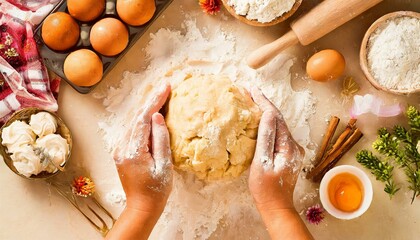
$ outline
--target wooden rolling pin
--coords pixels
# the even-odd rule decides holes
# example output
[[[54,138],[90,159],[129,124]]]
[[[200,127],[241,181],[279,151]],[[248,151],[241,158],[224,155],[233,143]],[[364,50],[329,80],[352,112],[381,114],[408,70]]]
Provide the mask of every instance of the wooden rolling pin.
[[[291,24],[291,30],[275,41],[263,46],[251,53],[247,60],[248,65],[252,68],[256,69],[261,67],[266,64],[281,52],[287,48],[300,42],[303,45],[307,45],[317,40],[370,8],[382,1],[383,0],[325,0],[303,16]]]

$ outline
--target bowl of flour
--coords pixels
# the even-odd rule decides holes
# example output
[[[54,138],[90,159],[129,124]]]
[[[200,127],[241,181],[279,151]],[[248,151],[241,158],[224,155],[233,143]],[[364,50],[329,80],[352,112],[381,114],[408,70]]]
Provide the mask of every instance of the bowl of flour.
[[[360,65],[366,77],[374,87],[380,90],[397,94],[411,94],[420,92],[420,13],[407,11],[400,11],[387,14],[375,21],[367,31],[362,42],[360,53]]]
[[[236,0],[222,0],[223,4],[229,13],[242,22],[254,26],[271,26],[279,23],[285,20],[294,14],[301,4],[302,0]]]

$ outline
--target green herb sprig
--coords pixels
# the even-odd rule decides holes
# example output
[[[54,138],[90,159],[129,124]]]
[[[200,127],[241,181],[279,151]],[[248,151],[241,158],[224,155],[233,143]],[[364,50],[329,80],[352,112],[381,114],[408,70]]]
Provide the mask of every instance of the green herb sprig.
[[[394,126],[392,133],[385,128],[379,128],[377,140],[373,142],[372,147],[380,154],[385,157],[385,161],[373,155],[373,153],[367,150],[362,150],[356,154],[356,158],[359,163],[371,171],[371,172],[376,178],[378,180],[385,183],[384,191],[392,197],[400,188],[397,187],[392,177],[393,175],[394,166],[397,166],[404,171],[409,184],[408,188],[413,192],[411,203],[416,197],[420,195],[420,154],[417,145],[420,140],[420,112],[413,106],[409,106],[406,112],[409,128],[407,129],[400,125]]]
[[[375,176],[377,181],[385,182],[385,186],[384,191],[389,194],[391,199],[399,189],[394,182],[392,178],[392,174],[394,167],[387,162],[382,161],[377,157],[372,154],[372,152],[366,150],[362,150],[356,154],[356,158],[358,162],[366,168],[372,171],[370,172]]]

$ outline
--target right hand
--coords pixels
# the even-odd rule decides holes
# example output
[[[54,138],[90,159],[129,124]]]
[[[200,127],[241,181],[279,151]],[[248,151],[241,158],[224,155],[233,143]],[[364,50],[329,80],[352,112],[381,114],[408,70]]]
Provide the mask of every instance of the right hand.
[[[298,175],[300,173],[304,151],[302,147],[298,145],[291,135],[280,111],[263,95],[259,89],[255,88],[251,92],[253,99],[263,112],[259,127],[256,149],[253,161],[251,166],[249,180],[249,188],[257,207],[260,211],[264,211],[290,209],[294,209],[293,202],[293,194]]]
[[[146,103],[145,108],[139,110],[126,134],[125,138],[120,141],[114,151],[114,158],[122,185],[127,197],[127,209],[131,209],[160,215],[164,208],[167,200],[172,188],[172,174],[173,168],[169,140],[169,134],[163,116],[158,111],[164,104],[170,92],[170,86],[168,85],[156,92],[156,96]]]

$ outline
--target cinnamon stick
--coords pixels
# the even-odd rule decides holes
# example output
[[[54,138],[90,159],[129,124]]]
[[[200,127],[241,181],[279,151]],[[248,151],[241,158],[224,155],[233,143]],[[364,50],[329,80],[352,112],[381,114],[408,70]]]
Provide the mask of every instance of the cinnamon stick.
[[[326,156],[327,157],[333,152],[337,150],[343,143],[347,138],[353,131],[354,130],[357,119],[350,119],[345,129],[335,142],[332,147],[328,152]]]
[[[312,172],[312,180],[315,182],[319,182],[323,177],[327,171],[334,167],[344,154],[348,152],[358,141],[362,138],[363,134],[357,127],[352,133],[348,139],[337,149],[328,156],[326,158],[323,162],[322,164],[315,168]]]
[[[317,161],[315,161],[314,168],[308,172],[308,173],[305,178],[310,179],[314,177],[315,175],[314,171],[320,171],[319,169],[323,166],[325,165],[325,160],[342,145],[345,140],[347,139],[348,135],[352,133],[354,129],[357,119],[350,119],[345,129],[340,135],[336,141],[327,153],[322,153],[323,157]]]
[[[322,141],[321,146],[316,156],[314,161],[314,165],[316,166],[320,163],[324,156],[328,146],[329,146],[330,142],[334,135],[337,127],[340,121],[340,120],[338,117],[334,116],[332,116],[330,120],[330,122],[326,132]]]

